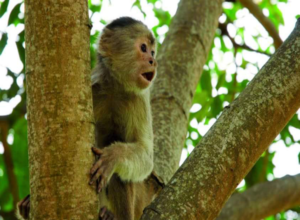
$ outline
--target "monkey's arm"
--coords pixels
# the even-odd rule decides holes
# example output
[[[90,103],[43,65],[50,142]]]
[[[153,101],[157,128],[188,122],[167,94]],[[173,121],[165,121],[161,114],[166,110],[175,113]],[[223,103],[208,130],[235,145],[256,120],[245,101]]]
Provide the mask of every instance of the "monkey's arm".
[[[101,158],[94,164],[91,170],[92,177],[90,184],[94,182],[99,178],[98,191],[99,191],[106,186],[113,173],[117,173],[123,181],[131,181],[136,182],[144,180],[151,172],[153,168],[153,154],[151,142],[147,143],[135,142],[137,143],[128,143],[116,142],[105,148],[101,149],[96,148],[92,148],[93,152]]]
[[[120,177],[124,181],[129,181],[138,182],[142,181],[147,178],[153,169],[153,149],[151,145],[146,143],[124,143],[116,142],[110,147],[114,147],[119,154],[120,163],[116,167],[115,171]]]

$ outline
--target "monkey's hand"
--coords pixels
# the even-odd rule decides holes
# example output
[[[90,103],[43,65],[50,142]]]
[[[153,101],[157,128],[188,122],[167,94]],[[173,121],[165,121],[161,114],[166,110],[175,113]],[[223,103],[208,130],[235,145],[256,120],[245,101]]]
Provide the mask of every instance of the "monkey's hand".
[[[29,218],[30,206],[30,195],[27,195],[24,199],[19,202],[18,203],[17,205],[19,210],[19,214],[25,219],[28,219]]]
[[[94,164],[90,171],[91,177],[90,181],[90,185],[92,185],[96,180],[97,182],[97,191],[100,192],[107,184],[115,171],[117,163],[117,158],[114,153],[114,151],[110,148],[99,149],[92,146],[92,150],[99,158]]]
[[[105,206],[101,208],[99,214],[99,220],[117,220],[112,213],[113,212],[110,212]]]

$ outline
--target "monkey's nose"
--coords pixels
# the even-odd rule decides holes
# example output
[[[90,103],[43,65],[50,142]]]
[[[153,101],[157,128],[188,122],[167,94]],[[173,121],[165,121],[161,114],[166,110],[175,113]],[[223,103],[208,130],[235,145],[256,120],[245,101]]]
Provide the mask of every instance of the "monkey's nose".
[[[152,65],[153,64],[153,60],[151,60],[148,62]]]

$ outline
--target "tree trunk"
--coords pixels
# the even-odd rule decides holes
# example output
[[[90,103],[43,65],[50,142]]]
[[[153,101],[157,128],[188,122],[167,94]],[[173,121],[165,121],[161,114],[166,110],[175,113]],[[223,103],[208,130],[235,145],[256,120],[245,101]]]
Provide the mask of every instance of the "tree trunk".
[[[261,155],[300,107],[300,18],[295,29],[290,36],[263,68],[259,72],[237,99],[228,107],[224,111],[215,124],[203,138],[200,143],[194,150],[191,155],[175,174],[156,200],[146,209],[147,219],[215,219],[228,198]]]
[[[89,177],[88,172],[94,160],[91,150],[94,139],[90,74],[89,31],[88,6],[86,0],[69,0],[65,1],[47,0],[40,1],[32,0],[25,0],[26,58],[26,67],[28,107],[28,129],[30,176],[31,205],[31,219],[96,219],[98,208],[97,197],[94,189],[88,186]]]

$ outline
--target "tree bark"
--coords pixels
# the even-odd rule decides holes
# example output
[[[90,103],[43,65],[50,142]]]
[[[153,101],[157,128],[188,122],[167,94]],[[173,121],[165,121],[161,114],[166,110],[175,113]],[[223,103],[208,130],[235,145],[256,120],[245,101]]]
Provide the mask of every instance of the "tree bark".
[[[300,174],[294,176],[289,176],[269,182],[258,184],[254,186],[242,193],[233,194],[225,205],[217,219],[218,220],[235,220],[244,219],[251,220],[262,219],[271,215],[273,215],[279,212],[295,206],[300,205]]]
[[[224,111],[212,128],[206,134],[187,160],[179,169],[154,202],[146,209],[148,219],[215,219],[226,201],[239,183],[249,171],[257,160],[300,107],[300,20],[298,20],[295,30],[281,47],[277,50],[275,54],[259,72],[235,101],[228,107]]]
[[[153,115],[154,141],[154,154],[154,169],[166,184],[178,168],[181,154],[187,132],[187,127],[190,107],[191,107],[194,94],[210,49],[211,45],[222,9],[222,0],[213,1],[207,0],[181,0],[176,13],[172,20],[168,34],[158,54],[158,77],[152,90],[151,99],[151,103]]]
[[[48,0],[39,1],[33,0],[25,0],[26,58],[26,67],[28,107],[28,132],[30,173],[31,209],[31,219],[96,219],[98,208],[97,197],[94,189],[88,186],[89,177],[88,172],[94,160],[91,150],[94,139],[90,74],[89,31],[88,6],[86,0],[68,0],[64,1]]]

